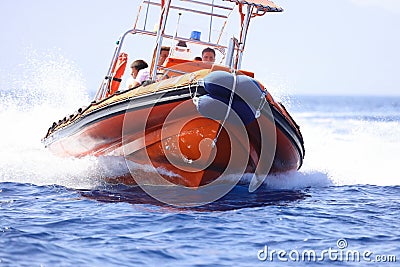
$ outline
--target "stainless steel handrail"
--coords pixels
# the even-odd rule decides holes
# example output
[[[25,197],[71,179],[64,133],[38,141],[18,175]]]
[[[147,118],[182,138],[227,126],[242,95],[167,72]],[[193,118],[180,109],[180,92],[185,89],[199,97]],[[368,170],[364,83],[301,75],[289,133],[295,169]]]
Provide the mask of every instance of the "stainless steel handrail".
[[[181,7],[174,6],[170,6],[171,9],[174,9],[182,11],[186,11],[199,14],[206,15],[223,18],[229,18],[225,15],[222,15],[198,10]],[[160,5],[162,4],[149,1],[145,1],[144,3],[153,5],[158,6],[162,6]]]

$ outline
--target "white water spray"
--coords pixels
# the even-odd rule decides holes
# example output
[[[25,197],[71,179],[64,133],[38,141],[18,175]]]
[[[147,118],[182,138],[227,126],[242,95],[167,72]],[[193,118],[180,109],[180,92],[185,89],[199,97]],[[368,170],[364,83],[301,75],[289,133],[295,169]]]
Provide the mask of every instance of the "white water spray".
[[[99,183],[98,179],[105,170],[100,168],[96,158],[74,159],[67,159],[56,157],[46,150],[41,142],[48,128],[52,123],[75,111],[79,107],[90,102],[84,85],[84,81],[80,73],[72,63],[60,55],[59,51],[53,52],[39,53],[35,51],[29,50],[26,63],[18,68],[17,73],[7,73],[9,83],[0,88],[0,122],[2,129],[0,136],[0,182],[11,182],[30,183],[41,185],[56,184],[74,188],[86,188],[91,187]]]

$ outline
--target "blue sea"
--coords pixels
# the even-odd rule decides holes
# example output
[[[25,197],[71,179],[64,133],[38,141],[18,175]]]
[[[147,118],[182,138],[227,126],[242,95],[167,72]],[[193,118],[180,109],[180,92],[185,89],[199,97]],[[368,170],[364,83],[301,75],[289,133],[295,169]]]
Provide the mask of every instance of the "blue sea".
[[[305,96],[281,95],[282,101],[300,126],[305,140],[306,156],[301,171],[269,177],[257,191],[249,193],[247,184],[239,184],[227,195],[215,202],[200,207],[179,208],[160,203],[143,192],[140,188],[106,184],[103,179],[120,172],[120,163],[100,158],[63,159],[50,154],[41,143],[41,139],[53,121],[65,116],[91,100],[78,73],[57,63],[45,73],[37,72],[32,79],[14,82],[8,90],[0,91],[1,102],[0,111],[0,266],[321,266],[394,266],[400,263],[400,175],[398,169],[400,162],[400,97],[368,96]],[[57,76],[57,71],[64,71],[62,82],[47,78]]]

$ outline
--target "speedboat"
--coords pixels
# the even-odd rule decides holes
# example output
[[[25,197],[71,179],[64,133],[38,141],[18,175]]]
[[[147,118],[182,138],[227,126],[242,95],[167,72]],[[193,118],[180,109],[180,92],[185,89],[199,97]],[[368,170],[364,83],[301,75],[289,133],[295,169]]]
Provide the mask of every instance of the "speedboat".
[[[109,180],[130,185],[140,184],[175,185],[195,190],[213,183],[222,177],[252,175],[252,190],[256,189],[268,174],[299,170],[304,159],[304,143],[299,127],[283,105],[274,99],[262,82],[265,77],[257,77],[255,73],[241,68],[250,22],[255,18],[274,12],[283,12],[282,8],[267,0],[146,0],[141,3],[133,28],[122,34],[117,43],[108,70],[92,102],[51,125],[42,141],[50,151],[60,156],[81,158],[87,156],[123,158],[127,163],[152,169],[156,175],[127,173]],[[153,47],[147,48],[152,54],[148,80],[136,87],[125,89],[122,82],[129,73],[125,72],[129,55],[123,46],[129,36],[135,45],[142,50],[149,46],[142,43],[145,37],[152,38]],[[212,48],[216,54],[216,62],[205,62],[194,58],[197,52],[199,56],[203,48]],[[233,27],[237,35],[222,41],[234,15],[237,21]],[[198,21],[198,17],[206,17],[205,32],[189,25]],[[170,48],[167,59],[160,63],[161,49],[166,46]],[[186,35],[181,29],[185,15],[190,29]]]

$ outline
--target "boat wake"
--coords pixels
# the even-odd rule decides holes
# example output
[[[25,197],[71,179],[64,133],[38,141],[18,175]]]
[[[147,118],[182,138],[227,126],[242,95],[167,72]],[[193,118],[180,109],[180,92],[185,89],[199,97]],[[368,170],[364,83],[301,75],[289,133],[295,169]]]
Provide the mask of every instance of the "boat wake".
[[[38,185],[51,185],[55,184],[76,189],[89,189],[104,185],[105,178],[121,175],[127,169],[123,159],[100,158],[90,157],[79,159],[59,158],[53,155],[43,147],[41,140],[49,124],[65,114],[70,114],[79,104],[88,103],[90,98],[85,87],[85,82],[73,63],[60,56],[57,52],[40,55],[33,51],[22,72],[17,75],[4,88],[0,88],[0,123],[2,127],[0,142],[0,182],[32,183]],[[305,111],[293,114],[301,125],[307,148],[304,165],[300,171],[278,175],[269,175],[260,190],[292,190],[310,187],[322,187],[340,185],[364,184],[383,185],[399,185],[399,181],[394,178],[400,145],[396,139],[400,134],[399,121],[385,121],[349,120],[345,123],[334,118],[321,118],[317,116],[318,112]],[[12,73],[6,75],[13,77]],[[246,181],[246,175],[242,180]]]
[[[307,142],[306,147],[307,147],[305,163],[301,171],[305,173],[310,173],[314,170],[326,174],[328,179],[335,185],[365,185],[392,186],[400,184],[398,177],[397,166],[399,158],[400,144],[398,137],[400,136],[400,121],[391,119],[390,111],[385,115],[380,114],[374,115],[374,111],[369,111],[371,118],[365,119],[364,114],[353,114],[352,116],[343,118],[337,114],[321,118],[314,114],[315,118],[310,119],[309,115],[303,117],[302,114],[299,114],[304,137]]]

